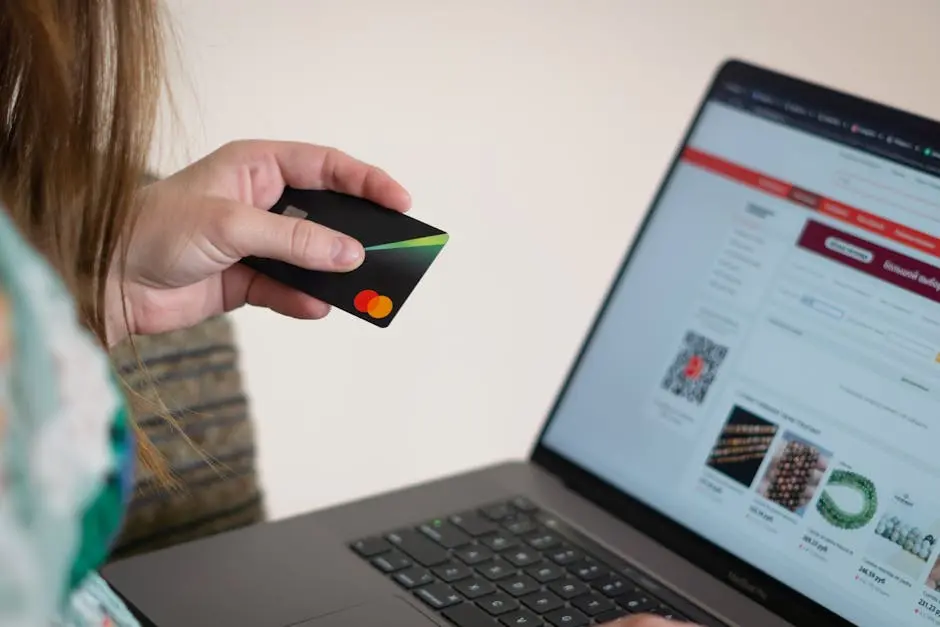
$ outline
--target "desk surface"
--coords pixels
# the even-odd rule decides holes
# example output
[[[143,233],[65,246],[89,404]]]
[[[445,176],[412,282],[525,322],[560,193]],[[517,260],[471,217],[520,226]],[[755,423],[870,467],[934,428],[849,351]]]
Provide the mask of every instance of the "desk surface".
[[[171,6],[181,47],[182,79],[175,88],[181,126],[164,138],[163,171],[237,137],[268,137],[329,143],[380,165],[400,178],[414,194],[414,215],[453,233],[451,242],[392,328],[380,331],[335,311],[326,321],[297,323],[255,310],[237,314],[247,380],[258,422],[261,467],[273,516],[280,517],[429,477],[526,453],[622,253],[714,68],[728,55],[740,56],[940,118],[940,70],[935,29],[940,20],[938,0],[859,3],[855,0],[770,2],[665,0],[486,0],[473,3],[435,0],[227,0],[224,13],[215,0],[173,0]]]

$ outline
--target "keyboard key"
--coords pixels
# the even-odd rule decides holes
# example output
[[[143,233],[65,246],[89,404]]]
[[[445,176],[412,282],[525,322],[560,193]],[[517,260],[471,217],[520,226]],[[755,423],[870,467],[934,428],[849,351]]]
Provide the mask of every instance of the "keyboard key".
[[[496,623],[490,616],[474,605],[469,603],[464,603],[442,611],[442,615],[458,627],[495,627]]]
[[[432,569],[434,573],[445,582],[450,583],[472,576],[472,572],[470,568],[462,564],[454,562],[450,562]]]
[[[606,567],[589,558],[577,561],[568,565],[568,570],[574,575],[584,581],[592,581],[610,573],[610,570]]]
[[[445,548],[450,549],[457,548],[470,543],[471,539],[469,535],[452,523],[441,520],[435,520],[420,527],[421,532]]]
[[[526,596],[520,599],[522,603],[537,613],[544,614],[564,606],[564,601],[553,593],[548,591],[541,591]]]
[[[653,615],[673,621],[688,621],[685,617],[673,609],[665,605],[661,605],[660,607],[654,608],[647,611],[647,613]]]
[[[500,617],[500,623],[509,627],[540,627],[543,623],[542,619],[530,612],[523,609]]]
[[[519,545],[519,540],[510,535],[502,533],[498,533],[482,538],[482,543],[494,551],[499,552],[512,548]]]
[[[557,565],[547,562],[541,564],[527,569],[526,573],[542,583],[547,583],[558,579],[564,576],[565,571]]]
[[[499,580],[511,576],[517,572],[516,568],[507,562],[497,557],[493,560],[476,566],[475,570],[490,580]]]
[[[370,562],[384,572],[389,574],[409,567],[413,565],[413,561],[399,551],[393,550],[372,559]]]
[[[627,615],[628,611],[618,607],[595,616],[594,619],[598,625],[604,625]]]
[[[454,554],[465,563],[472,566],[484,562],[493,558],[494,554],[491,550],[484,546],[480,545],[473,545],[457,550]]]
[[[527,537],[526,542],[536,550],[545,551],[558,547],[561,543],[561,540],[554,534],[550,532],[543,532]]]
[[[524,535],[536,531],[538,527],[532,519],[524,515],[512,517],[503,521],[502,524],[510,533],[517,535]]]
[[[632,613],[644,613],[657,608],[660,604],[642,590],[636,589],[618,598],[617,603]]]
[[[475,512],[468,512],[460,514],[454,515],[450,517],[450,521],[471,536],[476,537],[492,533],[498,530],[497,524]]]
[[[413,567],[396,573],[393,578],[404,587],[410,589],[429,584],[435,581],[430,572],[423,568],[419,567]]]
[[[525,575],[520,575],[499,581],[499,586],[514,597],[518,597],[526,595],[539,590],[541,586],[533,579]]]
[[[430,585],[416,590],[414,594],[431,607],[438,610],[446,608],[461,602],[463,599],[454,589],[447,585],[442,583],[435,583]]]
[[[506,552],[503,555],[507,561],[520,568],[526,567],[541,561],[541,556],[534,551],[524,548],[517,548]]]
[[[592,581],[592,585],[608,597],[616,597],[626,593],[635,589],[635,586],[623,578],[615,574],[611,573],[596,580]]]
[[[446,550],[416,530],[404,530],[387,535],[387,539],[400,550],[411,557],[417,563],[430,567],[445,563],[448,559],[448,554]]]
[[[519,608],[519,602],[513,598],[503,593],[497,593],[492,595],[478,599],[476,602],[480,607],[493,616],[498,616],[510,612]]]
[[[509,517],[514,513],[511,507],[505,503],[501,503],[488,506],[480,509],[480,513],[491,520],[495,521],[499,521]]]
[[[556,627],[584,627],[590,623],[590,619],[577,609],[573,608],[561,608],[545,615],[544,618],[550,623]]]
[[[576,561],[583,559],[584,555],[576,549],[566,546],[562,546],[551,551],[548,554],[549,559],[562,566],[566,566]]]
[[[538,507],[528,499],[524,497],[518,496],[509,501],[511,505],[518,510],[527,513],[532,513],[538,511]]]
[[[353,543],[351,546],[359,555],[367,559],[386,552],[392,550],[392,545],[382,538],[367,538]]]
[[[491,594],[497,590],[496,586],[487,580],[475,578],[458,581],[453,587],[459,592],[469,599],[473,600],[483,596]]]
[[[614,602],[600,594],[594,592],[576,598],[571,601],[572,605],[583,612],[587,615],[592,617],[615,608]]]
[[[548,586],[550,590],[554,592],[564,599],[568,600],[586,593],[590,590],[586,583],[570,578],[562,580],[556,581]]]

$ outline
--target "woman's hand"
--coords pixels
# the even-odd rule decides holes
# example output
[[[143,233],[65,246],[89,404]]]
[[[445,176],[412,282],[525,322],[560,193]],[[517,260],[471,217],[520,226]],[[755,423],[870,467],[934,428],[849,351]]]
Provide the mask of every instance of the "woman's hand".
[[[328,189],[367,198],[393,210],[405,211],[411,206],[408,192],[384,172],[333,149],[301,143],[257,141],[231,143],[171,177],[143,188],[141,214],[131,240],[125,275],[123,308],[119,295],[121,280],[116,271],[110,285],[109,342],[116,343],[127,334],[150,334],[185,328],[246,304],[269,308],[290,317],[309,319],[321,318],[329,312],[329,305],[276,282],[236,262],[246,255],[272,258],[309,269],[341,272],[353,270],[363,262],[364,253],[360,243],[310,221],[268,213],[286,186],[304,189]],[[129,325],[123,324],[125,307]]]
[[[680,623],[662,618],[653,616],[643,615],[637,615],[619,619],[611,623],[608,623],[601,627],[692,627],[691,623]]]

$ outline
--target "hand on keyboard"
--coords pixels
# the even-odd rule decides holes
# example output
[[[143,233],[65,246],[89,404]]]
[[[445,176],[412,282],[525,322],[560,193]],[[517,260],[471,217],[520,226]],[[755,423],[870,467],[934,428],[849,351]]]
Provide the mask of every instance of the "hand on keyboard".
[[[684,625],[691,627],[692,623],[677,623],[674,621],[653,616],[643,615],[636,615],[628,617],[622,618],[601,627],[681,627]]]

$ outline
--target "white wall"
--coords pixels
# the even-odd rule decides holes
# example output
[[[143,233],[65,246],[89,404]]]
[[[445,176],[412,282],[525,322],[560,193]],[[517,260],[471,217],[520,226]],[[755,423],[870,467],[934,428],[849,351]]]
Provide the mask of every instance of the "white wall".
[[[501,459],[525,455],[621,255],[715,66],[728,55],[740,56],[940,118],[940,0],[787,0],[474,0],[176,0],[172,3],[186,84],[176,88],[181,128],[161,156],[164,171],[234,138],[269,137],[332,144],[389,170],[411,189],[415,216],[451,232],[452,240],[392,327],[381,331],[337,311],[322,322],[292,322],[259,310],[237,314],[246,375],[259,427],[261,465],[272,514],[278,517]]]

